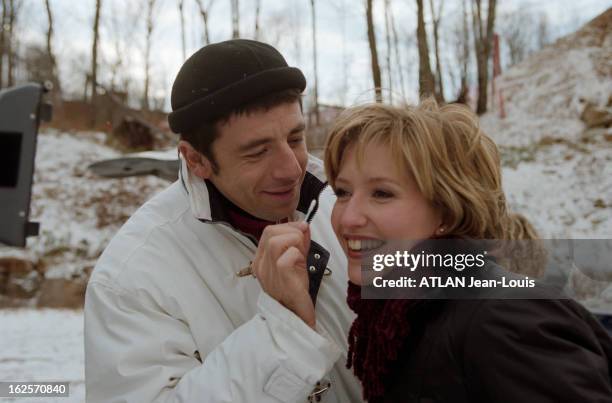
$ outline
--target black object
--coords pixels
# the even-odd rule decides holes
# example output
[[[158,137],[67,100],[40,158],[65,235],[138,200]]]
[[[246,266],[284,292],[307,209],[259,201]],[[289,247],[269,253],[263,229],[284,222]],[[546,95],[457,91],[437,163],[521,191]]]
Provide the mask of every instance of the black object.
[[[236,39],[204,46],[184,62],[174,82],[171,95],[172,112],[168,117],[170,127],[174,133],[184,133],[194,130],[204,122],[211,122],[238,107],[266,95],[282,90],[295,88],[303,91],[306,86],[305,77],[299,69],[289,66],[281,54],[272,46],[252,40]]]
[[[49,90],[51,86],[31,83],[6,89],[0,91],[0,242],[12,246],[25,246],[25,237],[38,235],[39,224],[28,220],[36,146],[37,132],[40,121],[50,121],[52,112],[51,105],[43,102],[42,95]]]

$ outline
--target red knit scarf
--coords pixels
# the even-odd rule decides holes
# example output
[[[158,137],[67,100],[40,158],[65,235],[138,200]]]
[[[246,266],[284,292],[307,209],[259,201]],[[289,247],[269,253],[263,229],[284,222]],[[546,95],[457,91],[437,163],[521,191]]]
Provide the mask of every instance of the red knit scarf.
[[[402,299],[376,300],[361,300],[361,287],[349,282],[347,302],[349,306],[357,315],[350,329],[348,340],[349,346],[347,368],[353,367],[354,373],[361,382],[363,389],[363,398],[369,402],[381,401],[384,395],[386,385],[385,381],[389,376],[393,365],[397,360],[400,352],[411,332],[409,320],[409,313],[416,300]]]

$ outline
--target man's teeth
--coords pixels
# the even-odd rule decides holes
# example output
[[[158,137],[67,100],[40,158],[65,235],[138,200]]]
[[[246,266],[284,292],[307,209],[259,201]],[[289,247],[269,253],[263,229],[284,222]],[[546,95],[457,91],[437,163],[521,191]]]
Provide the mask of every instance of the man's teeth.
[[[380,240],[367,239],[361,240],[351,239],[347,240],[349,249],[356,251],[366,251],[378,248],[384,244],[384,241]]]

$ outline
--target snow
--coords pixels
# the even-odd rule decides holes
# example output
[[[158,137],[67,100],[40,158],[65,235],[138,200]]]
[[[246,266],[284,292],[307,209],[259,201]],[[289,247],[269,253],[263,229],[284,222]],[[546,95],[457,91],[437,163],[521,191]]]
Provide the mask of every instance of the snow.
[[[2,402],[14,401],[20,403],[76,403],[85,401],[83,332],[83,311],[59,310],[50,310],[12,309],[10,310],[0,310],[0,321],[3,335],[0,339],[0,381],[11,381],[20,382],[33,381],[42,382],[47,381],[70,382],[69,397],[53,398],[0,398]]]
[[[499,110],[495,108],[481,118],[481,125],[484,131],[494,139],[502,152],[504,189],[514,210],[527,216],[535,225],[543,238],[612,238],[612,128],[586,131],[580,116],[587,102],[605,108],[612,94],[612,75],[605,73],[612,70],[612,36],[608,29],[604,35],[595,31],[597,25],[591,24],[576,33],[563,38],[510,69],[497,79],[495,84],[503,94],[506,118],[499,118]]]

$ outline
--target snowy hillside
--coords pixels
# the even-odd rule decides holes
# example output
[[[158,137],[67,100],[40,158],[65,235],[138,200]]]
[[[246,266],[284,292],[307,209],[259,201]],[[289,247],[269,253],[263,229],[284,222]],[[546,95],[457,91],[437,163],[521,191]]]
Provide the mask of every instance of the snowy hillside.
[[[565,238],[612,238],[612,129],[607,125],[588,129],[581,118],[586,107],[612,114],[612,8],[577,32],[561,39],[508,70],[495,83],[501,89],[505,103],[506,119],[499,119],[499,110],[492,110],[481,119],[485,132],[492,136],[502,150],[504,167],[504,185],[511,204],[515,210],[528,216],[534,223],[543,237]]]

